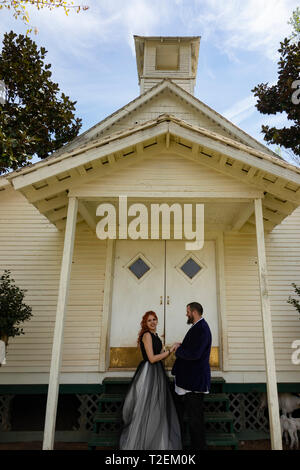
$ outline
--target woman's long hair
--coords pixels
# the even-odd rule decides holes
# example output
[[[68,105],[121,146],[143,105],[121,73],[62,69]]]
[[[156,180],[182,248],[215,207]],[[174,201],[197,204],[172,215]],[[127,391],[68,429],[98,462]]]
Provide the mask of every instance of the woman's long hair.
[[[140,322],[141,327],[140,331],[139,331],[137,343],[139,345],[142,337],[145,332],[149,331],[149,329],[147,325],[147,321],[150,315],[154,316],[158,321],[158,318],[155,312],[153,311],[148,311],[143,315],[142,319],[141,324]]]

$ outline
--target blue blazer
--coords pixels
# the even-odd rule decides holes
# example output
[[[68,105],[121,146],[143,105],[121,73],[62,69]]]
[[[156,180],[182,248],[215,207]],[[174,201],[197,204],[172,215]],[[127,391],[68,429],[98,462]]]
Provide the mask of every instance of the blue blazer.
[[[204,318],[203,318],[189,329],[181,345],[175,352],[176,359],[171,374],[175,375],[176,385],[190,391],[195,391],[204,392],[210,389],[210,379],[211,377],[209,361],[211,348],[211,342],[212,340],[210,328]]]

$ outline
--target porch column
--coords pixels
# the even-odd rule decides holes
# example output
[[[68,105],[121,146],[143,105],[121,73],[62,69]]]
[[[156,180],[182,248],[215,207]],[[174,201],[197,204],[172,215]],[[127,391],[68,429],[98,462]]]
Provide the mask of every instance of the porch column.
[[[267,391],[268,407],[270,424],[271,444],[273,450],[282,450],[282,445],[278,398],[274,350],[271,317],[270,301],[269,297],[266,259],[264,235],[262,204],[261,199],[255,199],[255,208],[256,230],[258,257],[259,280],[260,286],[261,309],[263,328],[264,342],[266,375],[267,383]]]
[[[114,262],[115,240],[107,239],[106,258],[105,282],[104,287],[103,311],[102,320],[101,336],[100,351],[100,360],[99,358],[100,369],[98,370],[105,372],[109,367],[110,332],[111,320],[111,310],[112,294],[113,276]]]
[[[62,353],[64,323],[68,296],[69,284],[72,260],[75,234],[77,216],[78,200],[74,197],[70,197],[69,199],[62,260],[61,267],[60,280],[57,305],[55,327],[54,332],[49,382],[47,400],[46,414],[44,431],[43,450],[53,450],[54,441],[56,418],[59,387],[59,381]]]

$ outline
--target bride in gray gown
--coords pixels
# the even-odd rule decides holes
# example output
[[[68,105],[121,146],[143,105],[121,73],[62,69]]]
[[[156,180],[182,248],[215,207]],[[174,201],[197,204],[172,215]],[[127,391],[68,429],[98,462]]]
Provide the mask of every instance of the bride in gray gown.
[[[169,350],[163,352],[162,343],[156,332],[158,320],[155,312],[150,311],[145,313],[142,319],[138,342],[144,359],[139,365],[134,375],[125,399],[122,412],[123,426],[120,441],[120,450],[182,450],[180,427],[168,380],[162,361],[173,352],[174,346]]]

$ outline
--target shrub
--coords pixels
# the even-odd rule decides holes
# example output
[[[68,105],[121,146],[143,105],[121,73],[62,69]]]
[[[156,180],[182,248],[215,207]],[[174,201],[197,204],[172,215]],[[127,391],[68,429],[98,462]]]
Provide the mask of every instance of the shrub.
[[[0,338],[8,344],[8,338],[24,334],[23,328],[19,325],[23,322],[30,319],[32,315],[32,308],[23,302],[26,290],[21,289],[15,285],[15,281],[10,276],[11,274],[9,270],[5,270],[0,279]]]

